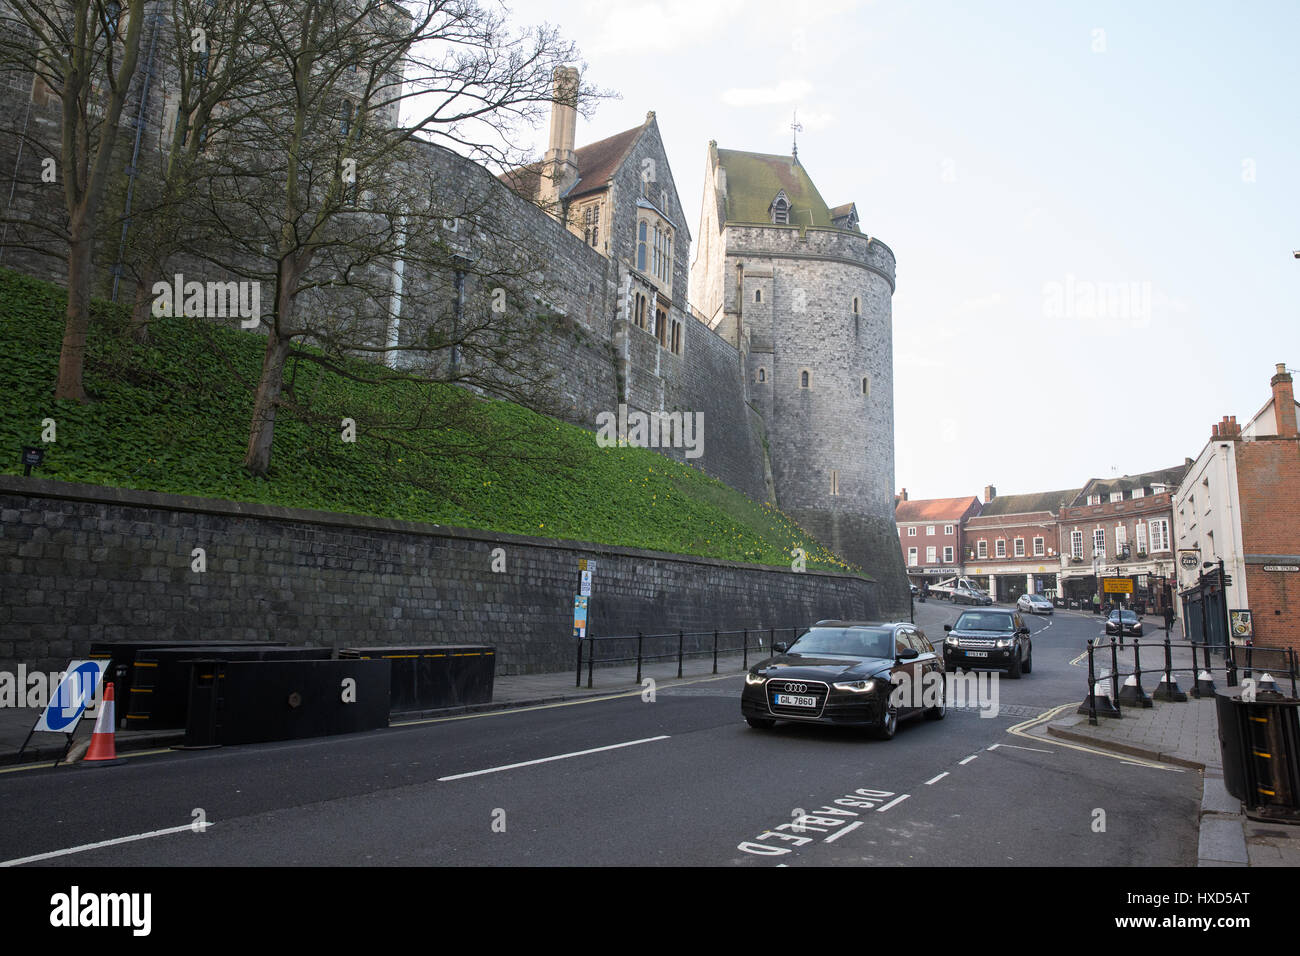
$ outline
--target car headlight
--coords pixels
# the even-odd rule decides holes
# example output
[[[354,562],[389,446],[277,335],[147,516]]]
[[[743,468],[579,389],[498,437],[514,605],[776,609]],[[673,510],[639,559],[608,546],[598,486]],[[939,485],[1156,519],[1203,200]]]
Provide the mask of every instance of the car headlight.
[[[755,672],[751,671],[745,675],[745,680],[746,684],[751,686],[763,684],[766,680],[766,677]]]
[[[957,637],[953,636],[948,636],[945,640],[945,644],[951,647],[955,647],[959,645],[959,641]]]
[[[1014,644],[1014,640],[1009,638],[1002,639],[997,639],[997,647],[1002,648],[1006,648],[1010,647]]]
[[[833,687],[838,690],[859,693],[869,693],[875,689],[875,680],[855,680],[855,681],[833,683]]]

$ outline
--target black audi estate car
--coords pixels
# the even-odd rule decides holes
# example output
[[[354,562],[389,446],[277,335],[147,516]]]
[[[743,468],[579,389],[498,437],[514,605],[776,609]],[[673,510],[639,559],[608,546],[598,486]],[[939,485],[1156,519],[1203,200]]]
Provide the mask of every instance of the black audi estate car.
[[[779,720],[859,725],[870,730],[881,739],[893,738],[899,721],[923,713],[927,719],[942,719],[946,713],[943,662],[921,629],[910,623],[884,623],[819,621],[790,644],[776,643],[773,656],[754,665],[746,675],[741,702],[742,714],[752,728],[769,729]],[[903,681],[907,693],[894,694],[895,684]]]

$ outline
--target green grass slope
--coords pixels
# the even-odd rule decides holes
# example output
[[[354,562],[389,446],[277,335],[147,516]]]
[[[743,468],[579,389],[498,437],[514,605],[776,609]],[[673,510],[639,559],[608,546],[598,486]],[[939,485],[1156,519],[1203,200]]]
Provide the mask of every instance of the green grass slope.
[[[128,345],[121,336],[123,310],[97,301],[84,376],[93,404],[52,401],[67,296],[62,288],[0,269],[0,473],[21,474],[20,446],[41,444],[43,419],[54,419],[57,440],[47,445],[41,478],[376,516],[459,527],[617,545],[771,565],[790,565],[792,548],[806,549],[809,569],[853,570],[776,509],[749,499],[697,470],[642,448],[599,448],[592,433],[506,402],[473,400],[462,389],[409,382],[361,383],[308,362],[294,362],[285,373],[301,411],[278,420],[270,476],[255,479],[241,468],[264,341],[260,336],[191,319],[157,319],[149,346]],[[340,422],[347,416],[357,421],[356,443],[341,441]]]

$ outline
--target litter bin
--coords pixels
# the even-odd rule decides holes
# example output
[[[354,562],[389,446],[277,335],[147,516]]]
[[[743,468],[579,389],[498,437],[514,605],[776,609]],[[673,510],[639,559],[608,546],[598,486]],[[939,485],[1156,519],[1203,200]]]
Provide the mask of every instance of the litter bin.
[[[1216,707],[1225,786],[1229,793],[1243,801],[1249,817],[1277,822],[1300,824],[1300,700],[1270,691],[1258,691],[1253,701],[1241,700],[1242,688],[1238,687],[1216,693]]]

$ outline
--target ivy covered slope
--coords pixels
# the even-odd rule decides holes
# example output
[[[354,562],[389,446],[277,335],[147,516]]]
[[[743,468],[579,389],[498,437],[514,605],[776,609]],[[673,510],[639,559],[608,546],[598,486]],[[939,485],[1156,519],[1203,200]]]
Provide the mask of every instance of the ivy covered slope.
[[[0,272],[0,472],[21,475],[20,446],[41,444],[43,419],[54,419],[56,434],[38,474],[42,478],[427,522],[442,525],[610,544],[788,567],[793,549],[804,548],[809,569],[853,570],[777,510],[753,501],[699,471],[643,448],[598,448],[594,434],[507,402],[477,400],[461,389],[402,381],[360,382],[311,362],[291,360],[285,376],[295,408],[278,419],[270,475],[256,479],[242,469],[255,384],[265,341],[257,335],[186,318],[156,320],[149,346],[130,345],[121,334],[125,312],[104,302],[95,303],[84,379],[96,401],[88,406],[52,401],[65,309],[63,289],[7,270]],[[344,442],[340,422],[349,417],[356,421],[356,441]],[[352,365],[360,377],[374,376],[372,365]]]

